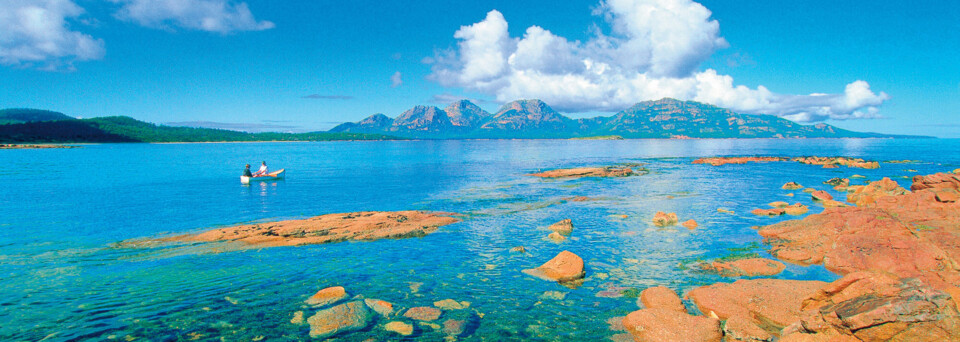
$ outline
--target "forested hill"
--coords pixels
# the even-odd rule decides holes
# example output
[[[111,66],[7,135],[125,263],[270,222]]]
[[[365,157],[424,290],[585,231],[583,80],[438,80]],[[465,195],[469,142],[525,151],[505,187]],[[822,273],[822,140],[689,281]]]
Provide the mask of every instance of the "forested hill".
[[[122,116],[85,119],[75,119],[56,112],[48,112],[62,115],[68,119],[54,119],[55,121],[22,120],[18,123],[0,124],[0,143],[77,143],[100,142],[234,142],[257,141],[318,141],[341,140],[393,140],[398,138],[382,134],[314,132],[304,133],[251,133],[218,129],[179,127],[157,125]],[[59,118],[55,114],[46,117]]]

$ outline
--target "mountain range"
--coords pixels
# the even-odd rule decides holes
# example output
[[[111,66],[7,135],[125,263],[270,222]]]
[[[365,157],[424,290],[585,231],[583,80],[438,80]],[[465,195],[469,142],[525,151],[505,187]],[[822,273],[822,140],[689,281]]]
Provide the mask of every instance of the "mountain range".
[[[601,116],[590,118],[572,119],[559,113],[541,100],[519,100],[504,104],[496,113],[489,113],[468,100],[459,100],[442,109],[434,106],[416,106],[394,118],[378,113],[357,122],[344,123],[333,128],[329,132],[376,133],[410,138],[433,139],[472,138],[568,138],[609,136],[627,138],[826,138],[909,137],[905,136],[850,131],[826,124],[803,125],[777,116],[758,114],[744,114],[704,103],[666,98],[655,101],[644,101],[611,116]]]

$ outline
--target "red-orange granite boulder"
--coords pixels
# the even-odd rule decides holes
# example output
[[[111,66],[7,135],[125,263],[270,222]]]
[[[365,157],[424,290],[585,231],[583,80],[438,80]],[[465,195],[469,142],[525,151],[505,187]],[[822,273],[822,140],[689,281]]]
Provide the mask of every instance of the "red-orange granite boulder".
[[[638,304],[642,304],[642,307],[649,309],[652,308],[661,308],[686,313],[686,309],[677,293],[666,287],[659,286],[648,288],[642,291],[638,299]]]
[[[571,234],[573,229],[572,221],[569,219],[564,219],[549,226],[548,229],[557,233],[563,235],[567,236]]]
[[[779,279],[756,279],[752,280],[739,280],[733,283],[720,283],[691,290],[687,295],[704,315],[715,315],[723,321],[736,316],[749,319],[764,330],[777,335],[782,328],[799,320],[801,305],[805,299],[828,283],[817,281],[781,280]]]
[[[960,190],[960,175],[947,173],[938,173],[936,174],[923,176],[919,175],[913,177],[913,183],[911,186],[912,191],[927,189],[947,189]]]
[[[521,272],[541,279],[560,282],[572,281],[583,278],[585,274],[583,261],[580,257],[573,253],[568,251],[563,251],[556,256],[539,267],[532,269],[526,269]]]
[[[852,273],[826,286],[804,301],[799,321],[783,329],[784,340],[815,340],[819,338],[843,338],[866,341],[960,341],[960,317],[955,304],[948,293],[934,289],[916,278],[903,279],[887,273],[867,271]]]
[[[785,265],[778,261],[761,258],[749,258],[723,262],[721,261],[705,262],[698,265],[701,270],[727,277],[748,276],[769,276],[779,274],[785,269]]]
[[[821,190],[817,190],[812,193],[811,194],[812,198],[817,201],[828,201],[833,200],[833,199],[832,195],[831,195],[825,191]]]
[[[694,220],[693,219],[689,219],[689,220],[683,222],[681,225],[686,228],[691,229],[695,229],[698,227],[698,223]]]
[[[854,204],[859,207],[863,207],[870,206],[876,203],[877,199],[881,197],[903,195],[909,192],[905,189],[900,187],[898,183],[886,177],[878,181],[872,182],[867,185],[859,186],[851,186],[847,189],[854,192],[847,194],[847,201]]]
[[[336,303],[347,298],[348,297],[344,287],[340,286],[330,287],[322,289],[307,299],[306,304],[314,306],[324,306]]]
[[[636,342],[688,341],[693,342],[720,342],[723,337],[719,320],[709,317],[690,315],[686,313],[662,308],[651,308],[632,312],[623,319],[623,324]]]

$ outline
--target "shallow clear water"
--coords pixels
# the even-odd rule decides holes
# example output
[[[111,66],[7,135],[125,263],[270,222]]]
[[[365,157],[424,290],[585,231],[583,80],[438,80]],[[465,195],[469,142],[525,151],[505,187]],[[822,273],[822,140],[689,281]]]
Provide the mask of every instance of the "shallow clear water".
[[[194,144],[104,144],[74,149],[0,150],[4,190],[0,195],[0,323],[0,340],[236,340],[308,340],[308,327],[289,323],[295,311],[313,312],[302,301],[321,287],[344,285],[350,294],[387,300],[402,308],[427,305],[446,298],[471,302],[471,309],[483,316],[463,340],[599,340],[614,335],[605,321],[637,309],[636,298],[608,297],[625,289],[664,285],[684,293],[694,287],[734,279],[693,272],[681,265],[694,260],[720,257],[761,240],[752,227],[796,217],[759,218],[748,213],[773,201],[800,202],[811,206],[811,214],[823,210],[801,191],[793,198],[779,187],[788,180],[838,193],[820,183],[832,177],[867,176],[854,184],[887,176],[909,187],[909,176],[960,169],[960,140],[634,140],[610,141],[532,140]],[[466,221],[444,227],[428,237],[225,252],[203,245],[142,249],[114,248],[122,240],[197,231],[219,226],[356,211],[413,209],[467,213]],[[828,169],[795,163],[757,163],[716,167],[690,164],[695,157],[724,155],[849,156],[881,161],[880,170]],[[538,266],[564,249],[585,259],[588,279],[580,288],[572,289],[524,275],[519,270]],[[645,163],[650,175],[608,179],[544,180],[524,175],[541,169],[611,165],[617,163]],[[242,186],[238,179],[243,164],[262,161],[289,170],[285,181]],[[676,212],[681,220],[696,219],[701,226],[696,229],[654,227],[650,221],[657,210]],[[545,240],[545,227],[567,217],[576,226],[570,240],[559,245]],[[837,277],[821,267],[790,266],[779,278],[831,280]],[[365,331],[339,336],[340,341],[395,338],[376,326]],[[424,327],[417,339],[440,340],[443,334]],[[539,298],[546,290],[566,293],[563,300]],[[564,202],[570,196],[597,197],[596,201]],[[881,162],[902,159],[919,160],[908,165]],[[531,253],[523,255],[507,251],[521,245]],[[735,211],[734,215],[716,212],[718,207]]]

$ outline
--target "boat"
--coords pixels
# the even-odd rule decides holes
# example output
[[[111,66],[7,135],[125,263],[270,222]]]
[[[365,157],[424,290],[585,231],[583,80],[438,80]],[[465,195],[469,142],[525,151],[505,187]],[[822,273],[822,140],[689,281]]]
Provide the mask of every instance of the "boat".
[[[241,176],[241,184],[249,184],[250,182],[265,181],[270,181],[282,179],[284,178],[284,173],[285,169],[280,169],[280,170],[272,172],[262,176],[255,176],[253,177]]]

